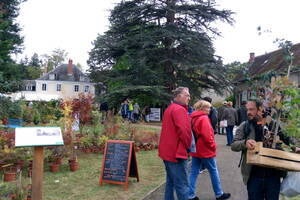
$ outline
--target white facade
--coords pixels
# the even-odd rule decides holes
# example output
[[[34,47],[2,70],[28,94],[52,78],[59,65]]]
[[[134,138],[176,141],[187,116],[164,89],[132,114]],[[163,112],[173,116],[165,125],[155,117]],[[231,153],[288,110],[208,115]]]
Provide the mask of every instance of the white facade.
[[[11,95],[13,99],[13,100],[17,100],[21,98],[25,98],[24,99],[29,101],[40,100],[49,101],[53,99],[55,100],[60,99],[71,99],[78,98],[79,93],[90,94],[95,95],[95,88],[93,83],[85,82],[75,82],[65,81],[45,80],[35,80],[36,84],[36,90],[34,91],[22,91]]]
[[[80,93],[87,94],[91,94],[94,98],[95,94],[95,84],[90,82],[90,79],[84,74],[83,74],[79,68],[72,64],[72,60],[70,59],[68,64],[63,64],[59,66],[50,72],[47,73],[38,79],[34,80],[28,80],[24,81],[23,91],[12,94],[11,96],[13,100],[17,100],[22,98],[28,101],[35,101],[42,100],[47,101],[61,99],[71,99],[78,98]]]

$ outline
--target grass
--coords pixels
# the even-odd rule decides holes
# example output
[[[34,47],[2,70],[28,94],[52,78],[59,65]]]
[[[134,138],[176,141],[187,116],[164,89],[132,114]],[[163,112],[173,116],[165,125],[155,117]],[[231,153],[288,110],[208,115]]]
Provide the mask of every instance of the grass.
[[[94,154],[82,154],[79,156],[80,168],[77,172],[70,172],[66,162],[60,167],[60,172],[56,173],[47,172],[50,170],[45,170],[44,179],[44,199],[47,200],[97,200],[101,199],[112,200],[116,199],[127,200],[132,200],[141,199],[150,191],[162,183],[165,178],[165,174],[163,164],[159,157],[157,155],[157,150],[153,151],[143,151],[136,153],[137,159],[139,177],[140,181],[138,183],[135,178],[129,178],[129,187],[128,191],[124,191],[124,187],[122,185],[118,185],[103,183],[103,185],[99,187],[99,181],[101,168],[102,156]]]

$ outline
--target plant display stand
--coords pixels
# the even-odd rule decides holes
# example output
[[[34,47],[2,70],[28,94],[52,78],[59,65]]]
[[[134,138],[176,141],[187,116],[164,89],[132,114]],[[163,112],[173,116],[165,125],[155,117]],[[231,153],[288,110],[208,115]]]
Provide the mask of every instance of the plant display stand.
[[[261,142],[257,142],[254,150],[248,150],[247,153],[247,164],[262,166],[279,169],[289,171],[300,171],[300,154],[288,152],[283,151],[274,149],[266,148],[263,147],[263,143]]]

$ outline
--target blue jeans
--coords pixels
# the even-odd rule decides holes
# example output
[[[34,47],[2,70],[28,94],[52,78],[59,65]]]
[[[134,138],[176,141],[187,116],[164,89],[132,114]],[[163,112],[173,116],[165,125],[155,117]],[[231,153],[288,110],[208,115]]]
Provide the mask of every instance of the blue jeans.
[[[247,183],[248,199],[249,200],[279,200],[280,184],[280,177],[278,176],[273,176],[261,178],[259,177],[250,176],[250,177]]]
[[[234,126],[227,126],[226,129],[227,141],[227,145],[231,145],[231,144],[233,141],[233,130]]]
[[[182,159],[178,159],[177,163],[174,162],[164,161],[166,172],[166,179],[165,194],[164,199],[167,200],[174,200],[174,188],[175,190],[177,195],[177,199],[180,200],[188,200],[188,187],[187,166],[187,160]]]
[[[211,181],[215,195],[216,197],[220,197],[223,193],[220,180],[216,162],[215,158],[204,158],[192,157],[192,164],[190,173],[189,178],[189,198],[191,199],[195,197],[196,195],[196,190],[197,178],[199,174],[199,169],[202,169],[202,167],[205,167],[208,171],[210,175]]]

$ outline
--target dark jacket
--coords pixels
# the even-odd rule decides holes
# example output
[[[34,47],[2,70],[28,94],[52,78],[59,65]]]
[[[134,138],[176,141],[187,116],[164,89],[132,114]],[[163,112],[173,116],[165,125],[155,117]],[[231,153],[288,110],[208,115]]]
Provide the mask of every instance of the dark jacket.
[[[216,156],[216,145],[214,137],[214,132],[207,114],[202,111],[194,111],[191,116],[193,129],[197,139],[196,149],[196,153],[190,153],[190,155],[194,157],[205,158],[211,158]]]
[[[259,140],[257,135],[255,131],[255,127],[254,127],[253,123],[249,123],[249,121],[243,121],[238,127],[236,131],[236,133],[232,143],[231,146],[232,151],[242,151],[241,173],[242,173],[244,185],[248,182],[253,166],[246,163],[246,155],[247,153],[246,142],[248,139],[252,139],[256,141],[258,141]],[[279,176],[283,175],[282,171],[265,167],[258,167],[261,169],[263,168],[270,172],[271,169],[273,174],[277,174]],[[284,141],[287,145],[289,142],[289,138],[284,137],[282,133],[279,133],[279,135],[282,141]],[[247,122],[249,127],[245,127]],[[256,170],[257,169],[259,168],[255,166]]]
[[[218,116],[218,121],[221,121],[223,119],[224,111],[226,107],[227,106],[223,105],[222,106],[218,108],[217,112]]]
[[[247,121],[248,119],[247,114],[247,110],[246,106],[241,106],[237,111],[238,121],[237,125],[240,125],[243,121]]]
[[[232,107],[228,107],[226,108],[225,108],[222,120],[227,120],[227,125],[229,126],[233,126],[237,124],[237,114],[236,110]]]
[[[159,157],[164,160],[172,162],[178,162],[176,158],[187,159],[188,157],[187,151],[191,146],[192,138],[191,125],[189,117],[187,111],[187,106],[176,103],[172,103],[165,111],[163,117],[162,127],[158,151]]]
[[[208,116],[209,118],[213,129],[215,130],[217,125],[218,119],[218,113],[216,109],[217,108],[212,107],[211,108],[210,112]]]

